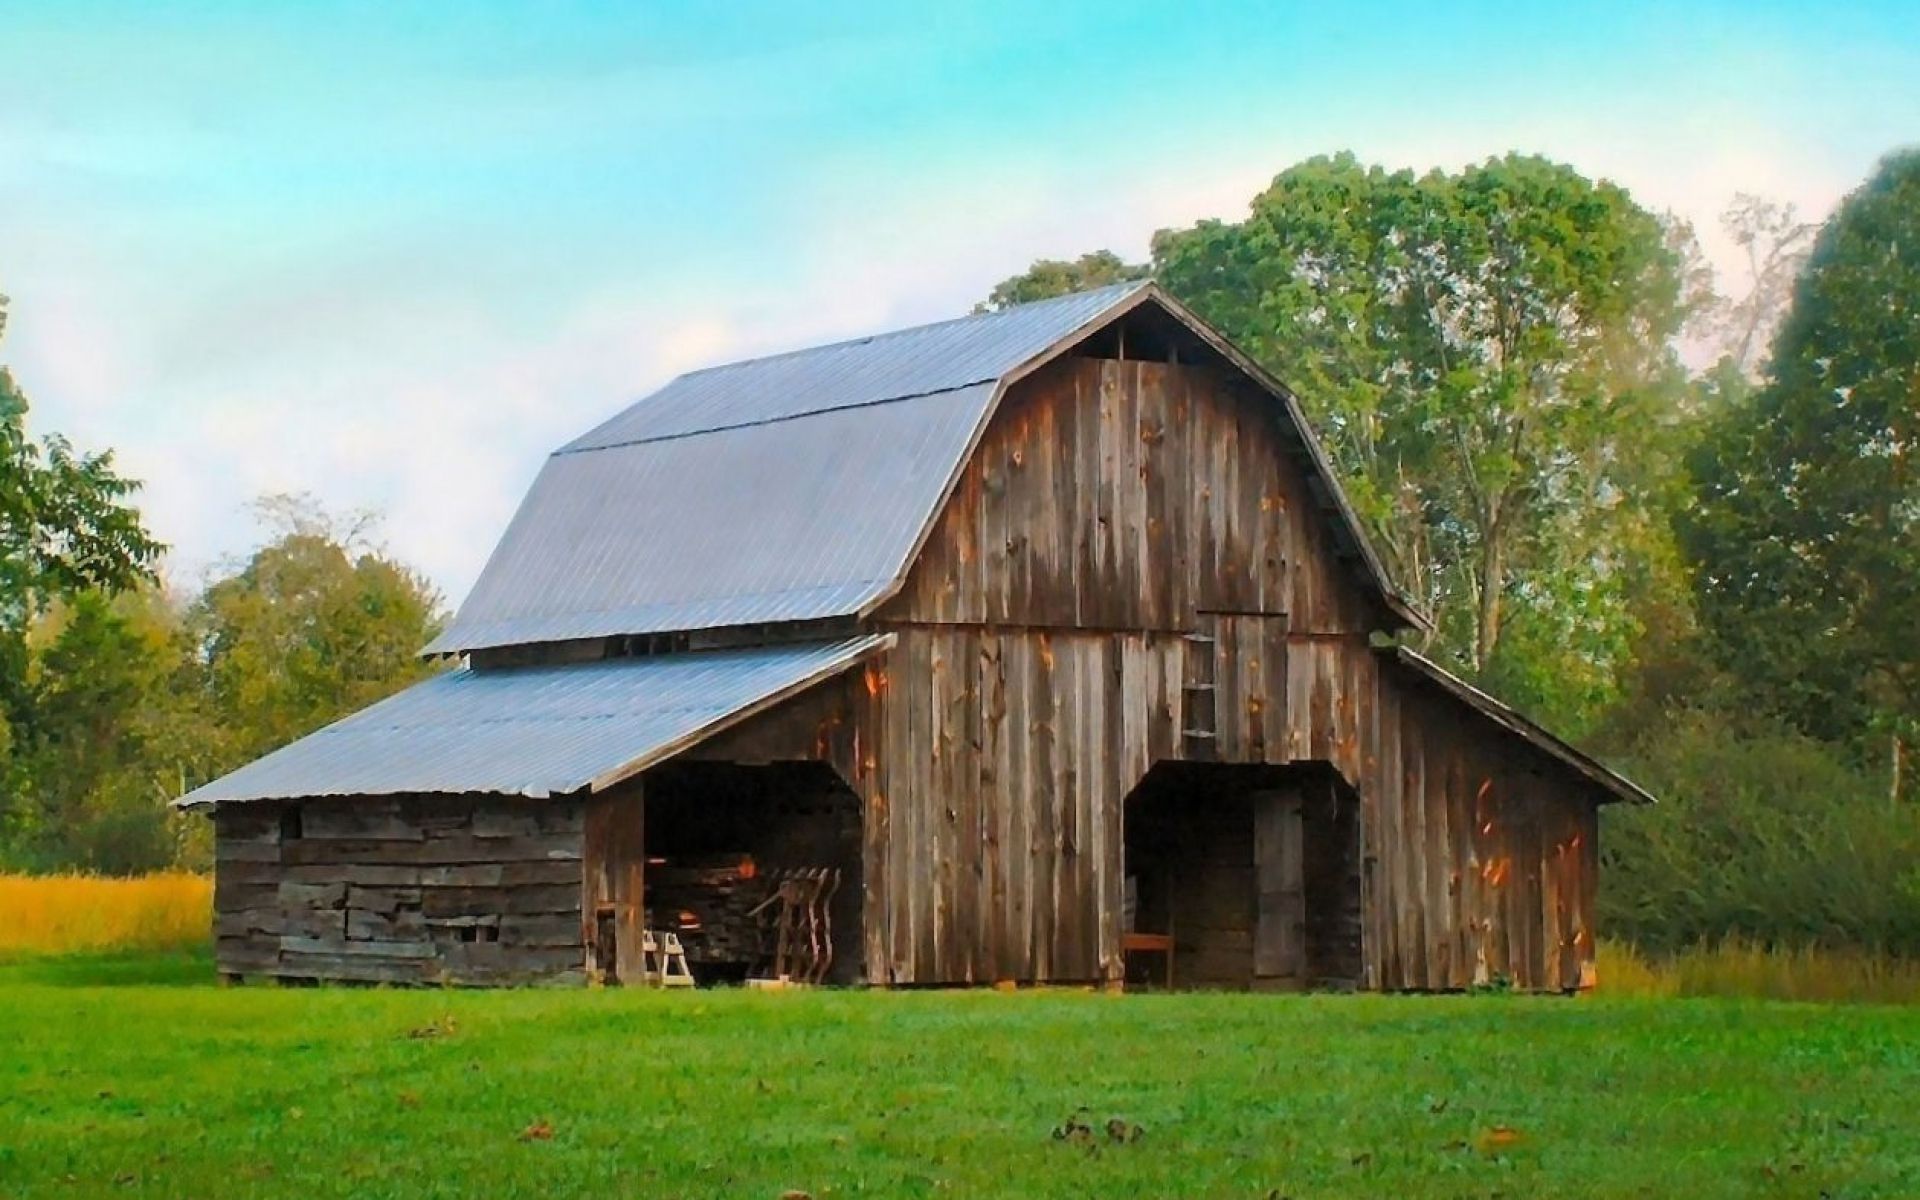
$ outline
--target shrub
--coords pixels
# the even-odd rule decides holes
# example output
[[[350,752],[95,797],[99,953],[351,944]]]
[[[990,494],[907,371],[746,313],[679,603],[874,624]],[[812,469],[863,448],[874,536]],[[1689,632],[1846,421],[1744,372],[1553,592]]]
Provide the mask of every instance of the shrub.
[[[1833,748],[1802,736],[1703,712],[1682,712],[1630,757],[1629,771],[1662,798],[1660,805],[1632,810],[1616,805],[1603,816],[1600,929],[1657,955],[1733,937],[1760,947],[1853,947],[1866,951],[1920,958],[1920,805],[1893,804],[1880,786],[1849,765]]]

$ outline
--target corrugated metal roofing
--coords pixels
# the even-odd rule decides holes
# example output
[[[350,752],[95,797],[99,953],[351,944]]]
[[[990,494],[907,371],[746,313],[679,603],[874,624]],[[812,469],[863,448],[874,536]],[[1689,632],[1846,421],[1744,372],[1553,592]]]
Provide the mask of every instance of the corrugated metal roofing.
[[[859,611],[891,586],[994,396],[991,383],[855,410],[835,410],[806,418],[550,457],[451,628],[428,649],[438,651],[529,642],[831,617]]]
[[[605,786],[667,756],[697,738],[852,665],[891,642],[886,634],[851,639],[613,659],[572,665],[449,671],[313,733],[188,794],[175,803],[189,808],[228,802],[332,796],[431,793],[484,793],[545,797]]]
[[[453,623],[425,649],[433,654],[587,637],[816,619],[856,613],[887,593],[901,573],[989,412],[1000,378],[1107,315],[1151,285],[1129,283],[991,313],[689,373],[556,452],[544,467]]]
[[[1150,285],[1133,282],[953,320],[689,372],[561,449],[563,453],[644,440],[674,437],[941,392],[997,380]]]

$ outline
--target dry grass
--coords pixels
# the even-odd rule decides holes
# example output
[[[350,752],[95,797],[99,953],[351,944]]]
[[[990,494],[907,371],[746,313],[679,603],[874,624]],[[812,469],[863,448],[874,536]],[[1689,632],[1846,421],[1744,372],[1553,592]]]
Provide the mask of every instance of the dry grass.
[[[1834,1003],[1920,1004],[1920,962],[1859,950],[1804,948],[1773,948],[1733,937],[1713,944],[1695,946],[1665,959],[1651,959],[1629,944],[1602,942],[1598,966],[1599,990],[1605,995],[1738,997]]]
[[[207,876],[184,872],[165,872],[134,878],[109,878],[85,875],[24,876],[0,875],[0,955],[139,950],[169,950],[204,944],[210,936],[212,880]]]

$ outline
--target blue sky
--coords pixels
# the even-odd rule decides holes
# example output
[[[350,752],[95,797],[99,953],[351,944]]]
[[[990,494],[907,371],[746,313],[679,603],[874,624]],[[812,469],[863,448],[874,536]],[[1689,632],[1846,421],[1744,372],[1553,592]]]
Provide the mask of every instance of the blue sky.
[[[246,501],[265,491],[308,491],[336,509],[378,508],[388,546],[425,570],[458,602],[546,451],[684,368],[960,312],[1031,258],[1108,246],[1139,255],[1154,228],[1238,214],[1262,183],[1299,157],[1343,148],[1391,166],[1454,166],[1512,149],[1548,153],[1695,219],[1727,267],[1731,248],[1711,240],[1715,215],[1736,190],[1761,191],[1820,216],[1890,148],[1920,139],[1920,20],[1907,5],[1524,5],[972,4],[943,11],[903,5],[681,4],[21,4],[0,0],[0,290],[13,298],[1,354],[33,397],[35,427],[115,450],[147,487],[142,502],[183,585],[259,540]]]

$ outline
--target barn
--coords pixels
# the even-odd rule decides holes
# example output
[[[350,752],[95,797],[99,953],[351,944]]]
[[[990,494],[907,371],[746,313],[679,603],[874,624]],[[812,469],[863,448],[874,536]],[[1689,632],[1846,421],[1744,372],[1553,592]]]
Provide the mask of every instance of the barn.
[[[640,981],[671,932],[701,981],[759,977],[901,986],[1009,982],[1259,988],[1574,990],[1592,985],[1599,806],[1651,797],[1598,762],[1404,646],[1424,621],[1388,579],[1292,394],[1150,281],[688,373],[552,453],[450,626],[426,649],[450,669],[181,797],[215,823],[217,966],[228,976],[403,982]]]

